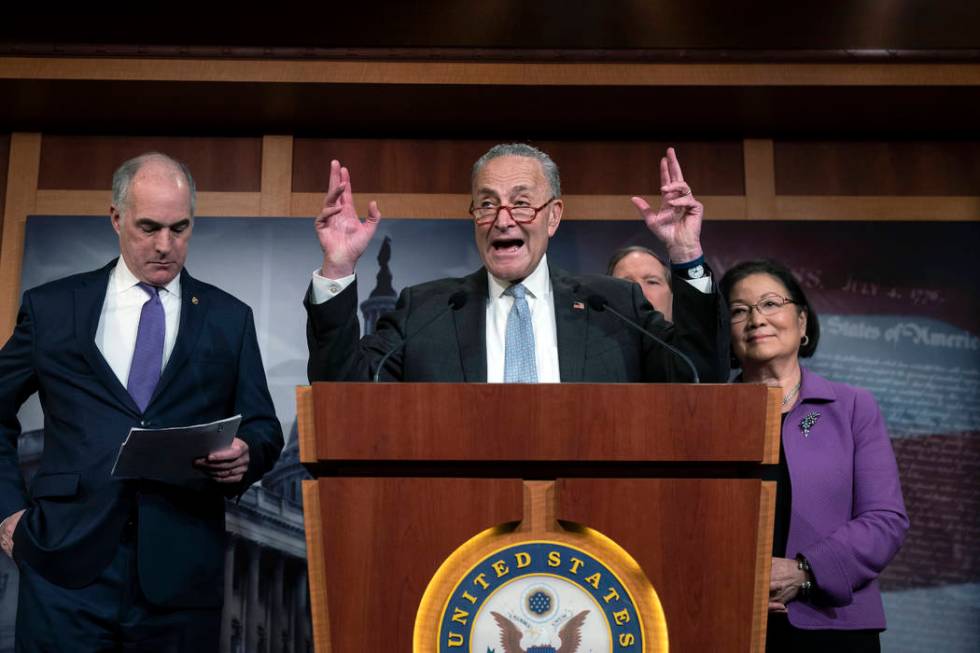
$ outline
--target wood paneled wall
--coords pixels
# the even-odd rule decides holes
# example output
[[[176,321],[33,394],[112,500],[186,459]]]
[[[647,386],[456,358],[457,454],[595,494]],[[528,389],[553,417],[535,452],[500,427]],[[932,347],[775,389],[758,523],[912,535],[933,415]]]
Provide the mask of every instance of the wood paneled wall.
[[[668,146],[675,146],[687,177],[699,196],[750,196],[753,176],[768,177],[769,192],[775,196],[920,197],[974,196],[980,193],[980,141],[853,142],[760,140],[742,141],[528,141],[549,153],[561,166],[563,192],[567,195],[618,195],[659,193],[659,159]],[[330,159],[338,159],[351,169],[357,194],[468,194],[472,162],[497,141],[469,139],[347,138],[285,137],[292,156],[278,165],[288,167],[291,194],[325,193]],[[41,198],[50,198],[53,191],[107,191],[113,170],[125,159],[147,151],[162,151],[189,165],[201,193],[261,193],[263,181],[263,137],[83,136],[45,135],[41,141],[37,187]],[[5,180],[10,153],[10,135],[0,135],[0,180]],[[0,202],[4,197],[4,186],[0,186]]]
[[[108,187],[114,170],[125,160],[149,151],[163,152],[184,163],[190,168],[199,191],[238,192],[260,192],[262,144],[262,137],[197,137],[107,136],[95,137],[46,134],[42,140],[38,190],[101,190]]]
[[[774,142],[775,190],[779,195],[902,196],[967,196],[980,194],[980,140],[960,141],[861,142],[845,141],[778,141]]]
[[[100,48],[94,44],[85,54],[54,56],[0,56],[0,96],[17,100],[0,103],[0,124],[9,130],[72,133],[203,135],[281,133],[332,136],[527,139],[618,139],[786,137],[807,138],[958,138],[979,133],[975,117],[980,106],[980,65],[966,55],[959,61],[887,62],[884,55],[868,61],[855,57],[833,63],[797,62],[755,51],[746,62],[729,58],[701,62],[693,51],[655,62],[631,61],[629,50],[589,59],[589,53],[511,53],[507,61],[496,60],[502,51],[477,53],[463,49],[437,54],[420,48],[413,57],[338,51],[324,58],[298,52],[277,59],[264,50],[192,52],[179,48],[156,50]]]
[[[293,153],[293,192],[324,193],[327,186],[326,170],[331,158],[339,159],[351,170],[355,191],[366,193],[469,193],[472,163],[498,141],[454,139],[329,139],[295,138]],[[529,142],[548,153],[560,166],[563,194],[575,195],[659,194],[659,160],[669,145],[676,148],[686,174],[702,195],[744,195],[742,144],[740,140],[695,142],[609,141],[569,141],[535,140]]]

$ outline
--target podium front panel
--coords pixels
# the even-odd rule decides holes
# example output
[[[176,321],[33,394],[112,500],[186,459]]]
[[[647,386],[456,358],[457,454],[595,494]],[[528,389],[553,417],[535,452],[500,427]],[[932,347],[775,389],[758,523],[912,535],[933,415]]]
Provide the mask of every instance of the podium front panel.
[[[493,526],[522,519],[523,482],[513,479],[415,478],[359,478],[337,477],[318,479],[323,558],[332,653],[351,651],[411,651],[414,620],[426,585],[445,558],[475,534]]]
[[[605,534],[627,550],[642,567],[658,593],[666,614],[671,651],[747,651],[751,649],[755,585],[758,564],[757,545],[761,481],[750,479],[558,479],[558,518],[584,524]]]

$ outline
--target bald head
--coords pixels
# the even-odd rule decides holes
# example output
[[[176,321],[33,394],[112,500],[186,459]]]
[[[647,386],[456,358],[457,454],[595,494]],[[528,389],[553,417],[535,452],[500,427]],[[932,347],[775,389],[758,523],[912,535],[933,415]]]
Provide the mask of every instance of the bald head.
[[[125,161],[114,173],[112,181],[112,204],[124,217],[131,205],[131,193],[134,183],[137,179],[145,181],[170,182],[178,189],[187,192],[189,216],[193,217],[196,207],[196,185],[188,168],[182,163],[164,154],[157,152],[149,152]]]

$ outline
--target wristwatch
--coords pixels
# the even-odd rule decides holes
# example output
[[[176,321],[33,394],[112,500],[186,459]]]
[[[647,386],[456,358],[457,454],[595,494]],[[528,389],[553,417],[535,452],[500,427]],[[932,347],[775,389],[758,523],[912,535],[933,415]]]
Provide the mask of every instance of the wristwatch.
[[[696,259],[683,263],[677,264],[671,263],[671,273],[683,279],[690,280],[700,279],[706,276],[709,272],[705,265],[704,255]]]
[[[690,280],[703,278],[706,274],[706,270],[705,265],[699,264],[693,267],[676,271],[676,274],[682,278]]]

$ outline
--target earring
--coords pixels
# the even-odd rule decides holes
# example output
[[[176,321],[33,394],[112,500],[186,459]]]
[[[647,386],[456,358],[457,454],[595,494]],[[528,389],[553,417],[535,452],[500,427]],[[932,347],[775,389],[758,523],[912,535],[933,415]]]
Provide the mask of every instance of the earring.
[[[802,347],[806,347],[809,343],[809,339],[808,335],[805,334],[801,340],[801,345]]]

